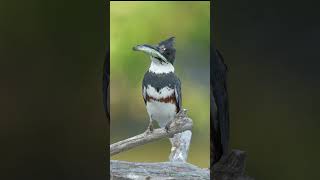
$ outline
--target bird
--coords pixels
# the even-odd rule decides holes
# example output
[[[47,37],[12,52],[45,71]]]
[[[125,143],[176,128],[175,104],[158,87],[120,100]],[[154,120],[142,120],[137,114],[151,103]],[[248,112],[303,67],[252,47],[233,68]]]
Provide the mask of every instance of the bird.
[[[145,53],[150,56],[151,63],[149,68],[145,74],[142,83],[142,94],[143,98],[149,118],[149,124],[146,131],[147,134],[153,132],[153,121],[157,122],[160,127],[168,129],[169,123],[173,121],[175,117],[182,109],[182,103],[181,82],[175,73],[175,69],[174,66],[176,49],[174,48],[175,37],[171,37],[155,45],[147,45],[149,44],[138,45],[132,48],[135,51],[140,51]],[[171,155],[171,161],[186,161],[186,155],[181,157],[174,157],[174,155]],[[171,143],[173,148],[174,140],[179,140],[183,134],[179,133],[170,138]],[[187,132],[185,136],[190,139],[191,137],[191,132]],[[183,152],[187,152],[189,147],[185,147]]]
[[[211,158],[211,164],[213,165],[218,162],[221,158],[226,156],[229,152],[229,133],[230,129],[229,110],[228,94],[227,87],[227,73],[228,69],[224,61],[222,54],[218,50],[213,47],[214,51],[213,58],[210,64],[211,68],[211,76],[210,80],[211,90],[211,111],[210,115],[211,123],[211,129],[210,134],[212,142],[211,147],[214,152]]]
[[[180,110],[182,101],[181,92],[181,83],[179,79],[174,72],[174,68],[173,64],[175,60],[175,48],[173,47],[174,37],[172,37],[164,41],[160,42],[158,46],[146,45],[147,44],[141,45],[136,46],[132,49],[136,51],[141,51],[146,53],[150,56],[151,62],[149,70],[145,74],[142,83],[142,93],[146,108],[149,115],[150,121],[149,125],[147,129],[149,132],[153,132],[153,121],[156,121],[160,127],[165,127],[166,123],[173,119]]]

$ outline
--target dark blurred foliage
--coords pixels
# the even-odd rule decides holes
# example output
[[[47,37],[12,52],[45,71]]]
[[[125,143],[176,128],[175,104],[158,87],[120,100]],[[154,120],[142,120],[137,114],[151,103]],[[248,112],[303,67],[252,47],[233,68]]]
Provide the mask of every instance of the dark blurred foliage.
[[[319,171],[320,149],[319,138],[320,134],[319,107],[320,95],[319,70],[320,62],[319,43],[320,39],[319,4],[314,1],[263,1],[243,0],[241,1],[216,1],[214,11],[215,19],[215,31],[216,47],[221,50],[229,69],[228,80],[230,101],[231,121],[231,146],[248,152],[247,169],[249,175],[259,180],[310,179],[320,179]]]
[[[108,14],[106,4],[102,1],[98,2],[78,1],[6,1],[0,0],[0,119],[1,179],[105,179],[107,173],[108,159],[107,147],[108,141],[108,125],[103,108],[102,93],[102,72],[104,59],[106,54]]]

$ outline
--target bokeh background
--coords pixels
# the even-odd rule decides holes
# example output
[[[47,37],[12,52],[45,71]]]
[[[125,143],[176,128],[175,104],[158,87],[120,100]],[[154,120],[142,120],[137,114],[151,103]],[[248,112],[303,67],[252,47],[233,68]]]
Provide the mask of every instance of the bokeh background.
[[[222,53],[229,67],[228,80],[230,100],[231,122],[231,147],[247,151],[247,169],[248,174],[258,180],[287,180],[310,179],[320,179],[319,169],[320,153],[320,145],[319,141],[320,131],[319,103],[320,99],[320,73],[319,69],[320,63],[320,43],[319,2],[313,1],[263,1],[245,0],[235,1],[216,1],[214,9],[214,34],[216,46]]]
[[[172,36],[176,37],[176,58],[175,65],[176,73],[181,80],[182,84],[183,107],[189,110],[189,115],[194,121],[193,135],[189,155],[189,162],[204,168],[209,167],[210,155],[210,123],[209,119],[210,113],[209,91],[210,65],[210,2],[117,2],[113,1],[110,7],[110,79],[110,90],[111,122],[110,131],[111,143],[142,133],[146,128],[149,122],[149,119],[141,93],[142,81],[144,74],[148,69],[150,65],[150,58],[145,54],[133,51],[132,47],[139,44],[156,44]],[[163,140],[148,144],[131,150],[112,157],[112,159],[117,159],[131,161],[146,161],[150,162],[163,161],[167,161],[171,146],[168,138]]]
[[[102,97],[102,85],[103,65],[105,58],[109,34],[107,26],[109,18],[106,5],[103,1],[99,2],[78,1],[62,1],[58,0],[45,2],[40,0],[20,1],[0,0],[0,160],[0,179],[62,179],[85,179],[106,179],[109,154],[105,151],[109,140],[108,135],[108,122],[104,113]]]

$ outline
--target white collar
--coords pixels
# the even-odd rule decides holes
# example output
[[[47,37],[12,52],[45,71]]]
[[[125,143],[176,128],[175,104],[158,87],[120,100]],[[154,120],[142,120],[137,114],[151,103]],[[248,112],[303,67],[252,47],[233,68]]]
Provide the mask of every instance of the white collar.
[[[174,66],[170,63],[160,63],[156,58],[155,60],[152,56],[151,58],[151,64],[149,70],[149,72],[152,72],[157,74],[166,73],[174,72]]]

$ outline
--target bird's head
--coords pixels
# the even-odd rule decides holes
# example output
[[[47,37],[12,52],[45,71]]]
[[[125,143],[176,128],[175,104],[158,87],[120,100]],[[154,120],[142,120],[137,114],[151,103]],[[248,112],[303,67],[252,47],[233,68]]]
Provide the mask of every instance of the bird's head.
[[[148,45],[146,44],[142,45],[138,45],[134,47],[133,48],[134,51],[141,51],[147,54],[153,59],[157,61],[162,64],[167,63],[169,63],[173,65],[175,58],[175,54],[176,50],[174,47],[174,42],[175,38],[174,37],[170,37],[170,38],[161,42],[157,45],[153,46],[154,45]]]

